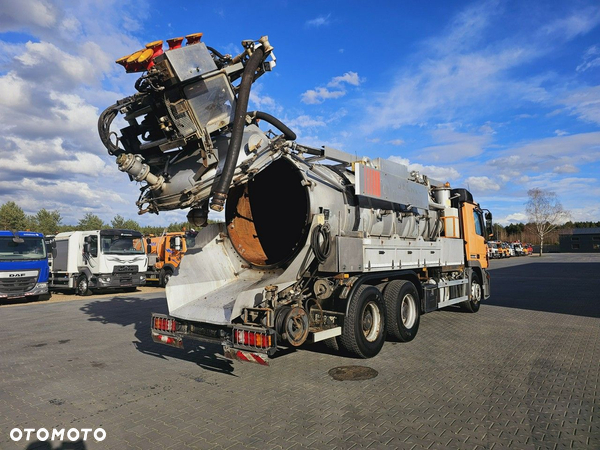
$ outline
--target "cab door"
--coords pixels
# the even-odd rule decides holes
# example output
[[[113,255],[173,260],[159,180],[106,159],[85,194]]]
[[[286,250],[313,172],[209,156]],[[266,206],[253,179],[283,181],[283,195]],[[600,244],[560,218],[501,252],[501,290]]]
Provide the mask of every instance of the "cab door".
[[[483,213],[479,207],[472,203],[464,202],[461,209],[463,229],[463,235],[465,242],[465,256],[467,261],[477,261],[483,269],[488,267],[488,262],[486,238],[486,230]]]

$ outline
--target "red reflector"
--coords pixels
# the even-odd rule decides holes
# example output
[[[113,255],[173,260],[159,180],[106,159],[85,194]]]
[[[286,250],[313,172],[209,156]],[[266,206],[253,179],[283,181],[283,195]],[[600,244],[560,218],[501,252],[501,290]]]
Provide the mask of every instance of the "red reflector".
[[[248,362],[249,360],[244,354],[243,352],[239,351],[238,350],[236,354],[238,358],[244,361]]]

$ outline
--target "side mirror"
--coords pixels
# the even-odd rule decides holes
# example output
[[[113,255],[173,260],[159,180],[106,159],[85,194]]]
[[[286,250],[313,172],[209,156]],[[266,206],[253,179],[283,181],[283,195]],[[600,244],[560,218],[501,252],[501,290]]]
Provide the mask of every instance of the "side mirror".
[[[485,219],[486,232],[487,232],[489,238],[493,237],[494,235],[492,217],[492,213],[488,210],[484,210],[486,211],[484,215]]]
[[[85,242],[83,246],[83,250],[84,254],[89,254],[90,252],[90,246],[89,242]]]

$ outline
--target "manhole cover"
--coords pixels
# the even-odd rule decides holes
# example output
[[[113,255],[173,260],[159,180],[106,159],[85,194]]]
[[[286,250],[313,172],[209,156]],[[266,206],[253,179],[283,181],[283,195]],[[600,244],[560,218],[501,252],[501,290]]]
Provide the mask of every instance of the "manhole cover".
[[[360,381],[370,379],[375,377],[379,374],[377,371],[371,368],[362,366],[343,366],[331,369],[328,373],[334,380],[341,381]]]

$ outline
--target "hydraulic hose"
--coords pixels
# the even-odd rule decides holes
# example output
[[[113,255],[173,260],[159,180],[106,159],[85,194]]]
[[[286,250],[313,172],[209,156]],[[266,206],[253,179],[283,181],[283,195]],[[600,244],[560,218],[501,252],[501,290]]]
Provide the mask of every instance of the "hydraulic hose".
[[[254,80],[254,76],[256,71],[264,59],[264,50],[263,46],[256,48],[246,65],[243,72],[238,94],[234,116],[231,139],[229,145],[225,162],[218,182],[211,199],[210,208],[219,212],[223,210],[241,147],[242,140],[251,86]]]
[[[98,132],[101,140],[104,145],[107,149],[110,155],[117,155],[123,152],[121,149],[110,140],[110,126],[112,122],[117,115],[118,114],[119,106],[116,104],[109,107],[103,111],[99,117],[98,124]]]
[[[120,109],[137,100],[140,94],[136,94],[136,95],[124,98],[118,101],[113,105],[105,109],[100,115],[98,121],[98,132],[102,142],[107,149],[109,154],[114,156],[118,156],[125,152],[110,140],[110,126],[117,115]]]
[[[283,133],[287,140],[296,140],[296,134],[288,127],[278,119],[271,115],[267,113],[260,111],[254,111],[247,114],[252,119],[260,119],[265,121],[276,127],[280,131]]]

